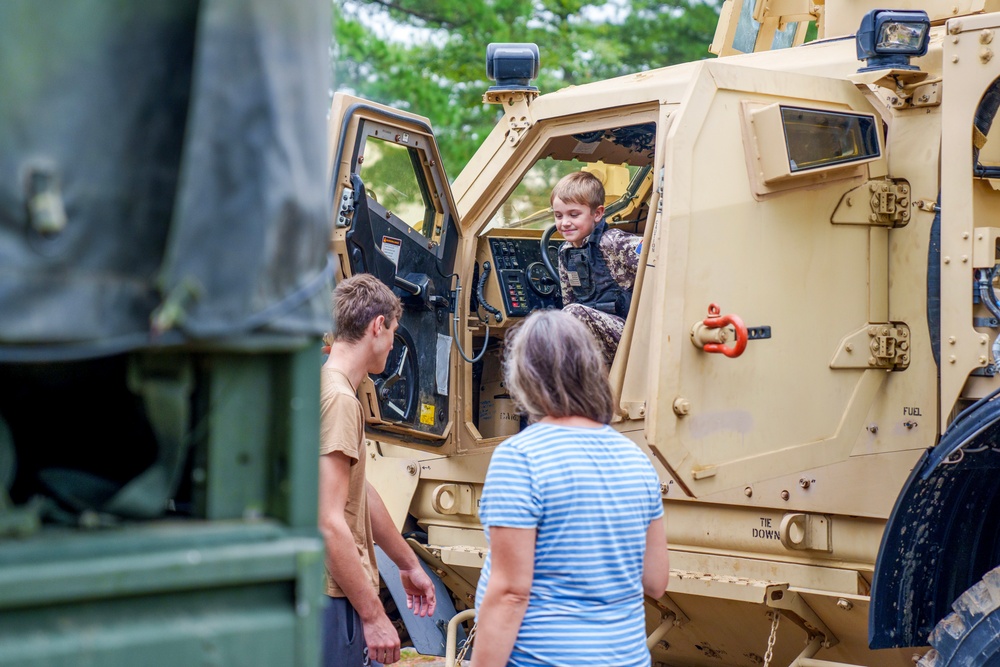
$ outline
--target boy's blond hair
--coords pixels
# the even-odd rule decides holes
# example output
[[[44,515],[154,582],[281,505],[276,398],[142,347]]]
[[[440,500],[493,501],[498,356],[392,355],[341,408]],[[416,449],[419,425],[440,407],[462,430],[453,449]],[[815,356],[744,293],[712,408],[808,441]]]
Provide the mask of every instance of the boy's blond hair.
[[[380,314],[385,318],[387,327],[402,315],[401,303],[398,297],[384,284],[372,275],[363,273],[352,276],[338,283],[332,295],[334,324],[333,340],[353,343],[362,339],[369,323]]]
[[[565,203],[572,204],[587,205],[592,212],[605,204],[605,190],[603,185],[597,177],[590,173],[582,171],[578,171],[565,176],[555,185],[550,196],[550,206],[557,197]]]

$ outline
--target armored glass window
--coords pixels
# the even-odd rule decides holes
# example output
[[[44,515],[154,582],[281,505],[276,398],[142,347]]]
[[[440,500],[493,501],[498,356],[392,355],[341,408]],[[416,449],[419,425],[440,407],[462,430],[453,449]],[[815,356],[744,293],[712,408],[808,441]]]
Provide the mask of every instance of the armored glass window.
[[[819,172],[837,173],[844,178],[851,169],[881,158],[880,124],[874,114],[798,107],[781,104],[772,104],[767,106],[747,106],[754,160],[759,166],[754,171],[767,184],[796,181],[803,184]]]
[[[873,116],[814,110],[781,106],[781,114],[788,151],[789,168],[792,173],[842,163],[869,159],[879,155],[879,142]]]
[[[395,217],[431,241],[439,242],[442,231],[437,208],[431,194],[425,170],[425,153],[419,147],[405,144],[409,138],[398,133],[384,133],[377,130],[366,137],[359,174],[367,189],[367,193],[388,217]]]

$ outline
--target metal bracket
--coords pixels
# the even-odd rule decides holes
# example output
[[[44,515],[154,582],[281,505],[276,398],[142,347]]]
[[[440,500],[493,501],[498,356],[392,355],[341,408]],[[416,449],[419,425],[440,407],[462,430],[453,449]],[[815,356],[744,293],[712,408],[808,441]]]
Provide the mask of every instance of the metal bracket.
[[[904,180],[884,178],[872,180],[845,193],[831,217],[831,224],[867,225],[893,228],[905,226],[910,221],[910,184]]]
[[[787,584],[775,584],[767,587],[765,602],[766,606],[782,611],[785,616],[804,629],[810,638],[823,637],[823,648],[829,648],[839,643],[839,640],[830,629],[809,606],[798,592],[791,590]]]
[[[891,69],[868,72],[860,72],[848,77],[863,90],[874,85],[877,94],[887,106],[894,109],[917,108],[936,106],[941,104],[942,93],[941,78],[930,79],[925,71]]]
[[[644,598],[646,603],[656,608],[664,619],[671,617],[673,626],[682,626],[690,622],[690,618],[686,614],[666,592],[665,594],[658,599],[654,599],[648,596]]]
[[[914,108],[918,108],[935,106],[939,106],[942,101],[942,89],[941,82],[939,81],[916,87],[913,91],[911,99],[911,103]]]
[[[831,369],[872,369],[903,370],[908,367],[910,339],[908,326],[900,321],[886,323],[870,323],[842,339],[830,365]]]
[[[354,199],[354,191],[349,188],[345,187],[342,191],[336,224],[338,228],[350,227],[351,221],[349,214],[353,214],[355,208]]]
[[[824,515],[805,513],[787,513],[782,518],[779,529],[779,538],[783,546],[790,550],[807,550],[827,552],[832,552],[832,523],[829,517]]]
[[[531,101],[538,96],[538,91],[518,91],[502,90],[504,91],[488,92],[484,95],[484,102],[494,104],[501,104],[508,124],[507,141],[512,146],[518,145],[528,129],[535,124],[529,109]]]

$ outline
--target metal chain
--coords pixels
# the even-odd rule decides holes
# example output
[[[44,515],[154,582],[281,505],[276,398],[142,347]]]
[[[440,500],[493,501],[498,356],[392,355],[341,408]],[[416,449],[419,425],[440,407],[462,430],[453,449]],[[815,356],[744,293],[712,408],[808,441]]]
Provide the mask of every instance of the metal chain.
[[[763,667],[768,667],[773,656],[773,651],[776,638],[776,634],[781,614],[776,611],[769,612],[772,616],[772,623],[766,651],[764,657]]]
[[[457,655],[455,662],[456,665],[461,666],[466,654],[471,647],[478,624],[476,621],[470,631],[466,640]]]

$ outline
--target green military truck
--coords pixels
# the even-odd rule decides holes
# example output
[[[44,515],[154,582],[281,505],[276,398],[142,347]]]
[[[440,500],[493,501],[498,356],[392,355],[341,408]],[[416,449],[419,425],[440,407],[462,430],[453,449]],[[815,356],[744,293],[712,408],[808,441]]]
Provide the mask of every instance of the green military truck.
[[[330,7],[322,1],[188,0],[40,2],[0,2],[0,434],[0,666],[23,667],[140,665],[317,666],[323,559],[316,523],[319,339],[329,328],[329,199],[325,147]]]
[[[1000,231],[1000,145],[990,131],[1000,102],[1000,4],[992,0],[726,0],[712,47],[715,58],[541,94],[532,85],[538,51],[527,45],[492,45],[487,69],[497,83],[484,97],[498,107],[499,123],[450,186],[427,120],[346,95],[336,95],[330,118],[335,267],[338,276],[369,271],[398,290],[406,307],[387,370],[361,389],[369,427],[369,472],[404,534],[450,590],[458,608],[470,607],[486,547],[476,508],[492,450],[523,426],[501,382],[502,341],[508,328],[534,310],[561,306],[550,264],[559,238],[550,234],[549,189],[565,173],[586,168],[605,182],[609,224],[642,236],[640,269],[621,344],[609,372],[618,410],[614,426],[646,451],[661,476],[672,571],[668,593],[645,606],[653,664],[660,667],[776,667],[1000,665],[1000,406],[1000,305],[996,294]],[[819,39],[803,44],[809,24],[815,24]]]

